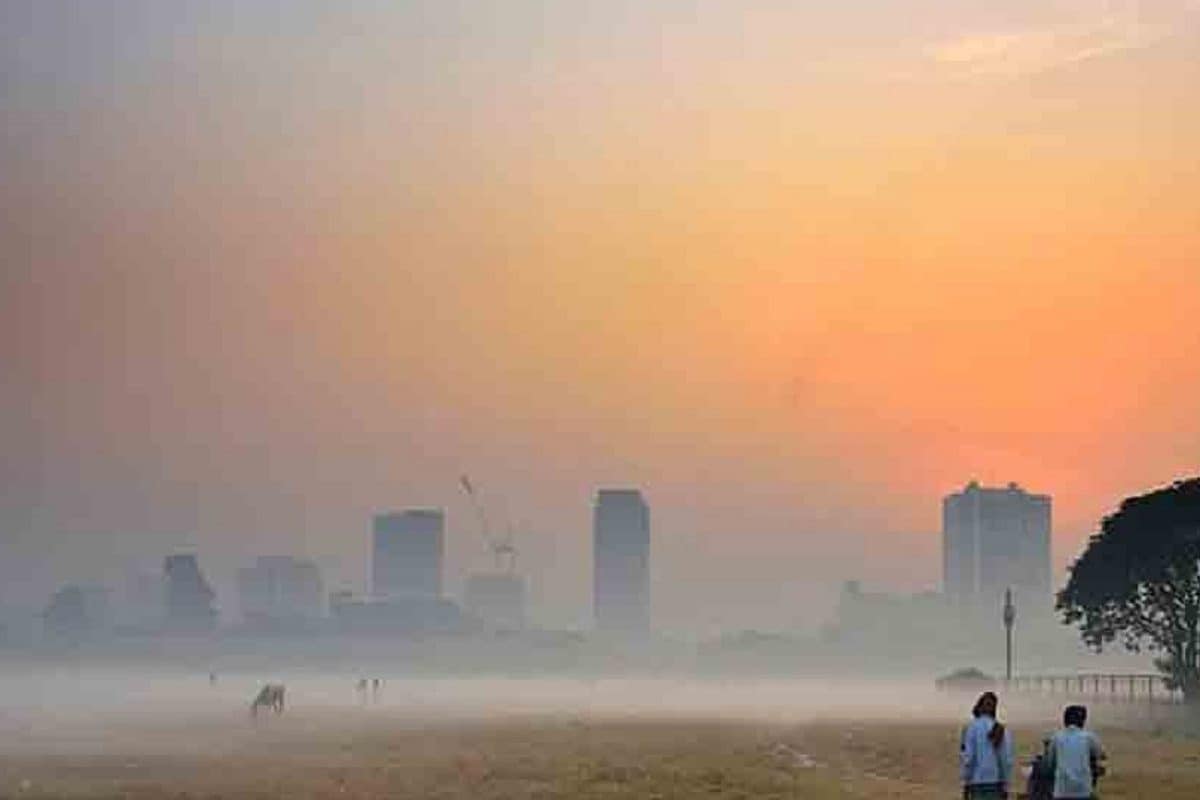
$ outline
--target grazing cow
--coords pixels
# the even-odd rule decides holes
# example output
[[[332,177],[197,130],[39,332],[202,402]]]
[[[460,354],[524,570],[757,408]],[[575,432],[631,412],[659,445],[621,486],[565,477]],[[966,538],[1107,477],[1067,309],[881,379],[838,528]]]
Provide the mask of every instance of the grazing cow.
[[[260,708],[269,709],[280,715],[284,709],[285,686],[281,684],[265,684],[251,704],[251,715],[256,716]]]

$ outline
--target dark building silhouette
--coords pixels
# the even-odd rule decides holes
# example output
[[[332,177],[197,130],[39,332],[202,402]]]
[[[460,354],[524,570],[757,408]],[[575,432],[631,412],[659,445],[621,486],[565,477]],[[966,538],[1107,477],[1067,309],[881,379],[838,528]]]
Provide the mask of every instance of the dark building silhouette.
[[[1051,595],[1051,497],[1027,493],[1014,482],[1003,488],[986,488],[973,481],[961,492],[947,496],[943,502],[943,566],[945,595],[959,606],[998,607],[1006,589],[1012,588],[1017,598],[1031,598],[1034,608],[1044,607]]]
[[[378,515],[373,519],[373,539],[371,569],[371,594],[378,599],[411,597],[440,598],[442,593],[442,569],[444,549],[444,512],[439,509],[412,509],[401,512]]]
[[[594,616],[597,629],[605,632],[640,634],[649,631],[649,558],[650,524],[648,507],[639,491],[627,489],[605,489],[598,492],[594,508],[593,542],[594,550]]]
[[[268,627],[304,624],[324,615],[324,589],[319,570],[313,562],[286,556],[264,556],[257,558],[254,566],[238,569],[237,582],[242,618],[247,624]]]
[[[165,624],[168,630],[178,632],[200,632],[213,630],[216,623],[217,613],[214,607],[215,594],[201,573],[195,555],[186,554],[165,557],[164,569]]]

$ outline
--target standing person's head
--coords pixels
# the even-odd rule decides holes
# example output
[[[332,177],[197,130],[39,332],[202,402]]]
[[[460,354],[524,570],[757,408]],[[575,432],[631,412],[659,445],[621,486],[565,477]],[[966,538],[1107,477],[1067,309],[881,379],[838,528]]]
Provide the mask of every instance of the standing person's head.
[[[1076,727],[1080,728],[1084,727],[1087,717],[1087,710],[1085,706],[1079,705],[1071,705],[1064,708],[1063,719],[1064,727]]]
[[[984,716],[995,717],[998,705],[998,699],[996,693],[989,691],[985,691],[977,700],[972,710],[972,715],[975,717]]]

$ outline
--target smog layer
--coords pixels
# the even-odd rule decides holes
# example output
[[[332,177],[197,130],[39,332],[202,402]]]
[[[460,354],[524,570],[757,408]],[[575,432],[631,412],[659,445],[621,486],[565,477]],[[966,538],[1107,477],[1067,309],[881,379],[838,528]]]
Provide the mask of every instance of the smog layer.
[[[454,680],[384,679],[377,691],[361,692],[352,676],[286,676],[288,706],[282,714],[249,715],[249,702],[261,683],[247,676],[189,675],[67,670],[3,677],[4,716],[0,716],[0,796],[100,798],[425,797],[758,797],[795,798],[938,797],[956,791],[957,737],[972,698],[911,683],[814,681],[695,681],[640,679],[500,679]],[[1171,722],[1165,710],[1157,718],[1102,704],[1095,711],[1099,733],[1117,757],[1103,796],[1184,798],[1200,789],[1193,744],[1161,734]],[[1052,720],[1046,702],[1019,702],[1003,709],[1023,758],[1033,755]]]

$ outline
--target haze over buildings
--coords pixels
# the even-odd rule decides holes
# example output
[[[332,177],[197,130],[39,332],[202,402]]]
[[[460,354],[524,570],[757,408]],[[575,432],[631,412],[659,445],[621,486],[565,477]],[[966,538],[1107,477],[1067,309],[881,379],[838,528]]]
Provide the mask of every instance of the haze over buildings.
[[[404,511],[377,515],[372,522],[371,595],[379,599],[413,597],[438,598],[442,596],[445,520],[444,512],[439,509],[412,509]]]
[[[176,633],[202,633],[211,631],[216,627],[218,612],[215,606],[216,595],[200,569],[197,557],[192,554],[177,554],[167,556],[164,561],[164,598],[166,630]]]
[[[238,569],[237,580],[242,620],[248,624],[269,626],[310,621],[324,616],[326,606],[324,585],[318,568],[313,562],[288,556],[264,556],[256,559],[254,565]]]
[[[529,619],[548,626],[586,628],[593,618],[590,494],[600,485],[637,485],[654,501],[654,623],[684,632],[821,625],[846,577],[908,593],[937,587],[942,577],[937,499],[970,475],[998,487],[1011,476],[1054,493],[1056,577],[1117,499],[1194,471],[1200,446],[1196,198],[1200,196],[1200,8],[1194,0],[945,2],[811,3],[625,2],[248,2],[241,0],[0,1],[0,611],[35,616],[63,584],[117,583],[129,566],[159,574],[164,553],[197,552],[229,618],[237,617],[235,571],[261,553],[297,553],[316,562],[330,587],[369,595],[369,515],[396,502],[428,504],[469,519],[456,476],[479,472],[531,524],[520,545]],[[443,592],[461,598],[461,578],[479,563],[476,543],[447,529]]]
[[[943,590],[950,601],[958,605],[994,608],[1010,587],[1018,600],[1031,608],[1049,609],[1052,601],[1051,568],[1051,497],[1044,495],[1030,494],[1013,482],[1002,488],[986,488],[972,481],[963,491],[949,495],[943,500]]]
[[[51,598],[43,615],[44,630],[52,637],[71,637],[99,633],[112,624],[110,605],[110,591],[103,587],[70,584],[58,590]]]
[[[633,489],[601,489],[596,493],[593,526],[593,578],[594,620],[596,629],[607,633],[646,634],[650,628],[650,510],[640,491]]]
[[[475,573],[468,576],[464,591],[464,609],[473,617],[496,629],[507,630],[516,630],[525,626],[525,585],[522,576],[510,572],[497,571]]]

